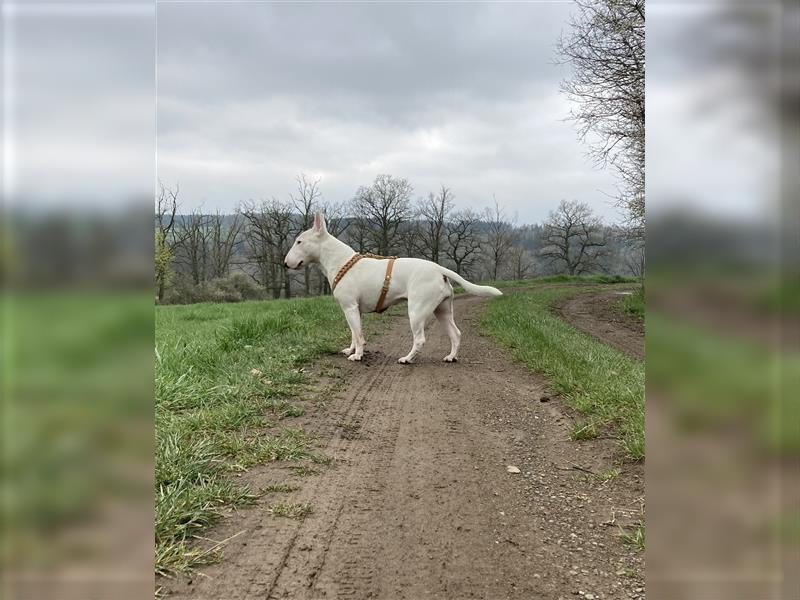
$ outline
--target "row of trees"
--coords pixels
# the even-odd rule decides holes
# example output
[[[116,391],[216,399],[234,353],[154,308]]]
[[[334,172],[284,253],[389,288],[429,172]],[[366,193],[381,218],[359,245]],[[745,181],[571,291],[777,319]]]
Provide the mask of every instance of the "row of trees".
[[[419,257],[443,264],[471,279],[522,279],[537,274],[567,273],[572,275],[596,272],[640,275],[644,266],[624,230],[604,225],[584,203],[562,201],[544,224],[519,226],[514,218],[510,218],[496,199],[484,211],[456,210],[454,192],[446,186],[414,201],[412,187],[406,179],[379,174],[371,185],[360,187],[351,201],[340,203],[325,202],[320,192],[320,182],[301,175],[296,179],[296,189],[288,198],[245,202],[234,215],[208,214],[199,209],[184,214],[180,210],[179,189],[161,186],[156,208],[156,292],[159,302],[190,301],[195,295],[184,293],[187,288],[207,287],[234,274],[247,277],[255,288],[274,298],[327,293],[328,282],[314,266],[299,274],[285,269],[282,261],[297,234],[311,226],[315,210],[325,211],[329,233],[349,243],[356,251]]]

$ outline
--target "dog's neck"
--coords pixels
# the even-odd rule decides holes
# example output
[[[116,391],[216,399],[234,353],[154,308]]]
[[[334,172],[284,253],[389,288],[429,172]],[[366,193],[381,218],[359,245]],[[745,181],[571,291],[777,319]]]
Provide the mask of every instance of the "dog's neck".
[[[355,252],[350,246],[331,235],[327,235],[325,239],[321,244],[319,262],[322,270],[331,284],[338,271],[348,262]]]

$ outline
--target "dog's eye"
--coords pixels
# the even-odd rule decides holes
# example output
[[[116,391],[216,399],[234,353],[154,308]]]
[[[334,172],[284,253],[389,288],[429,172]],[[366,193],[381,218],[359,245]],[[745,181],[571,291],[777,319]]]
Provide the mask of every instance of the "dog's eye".
[[[301,242],[300,240],[296,240],[298,241],[296,242],[298,245],[302,243]]]

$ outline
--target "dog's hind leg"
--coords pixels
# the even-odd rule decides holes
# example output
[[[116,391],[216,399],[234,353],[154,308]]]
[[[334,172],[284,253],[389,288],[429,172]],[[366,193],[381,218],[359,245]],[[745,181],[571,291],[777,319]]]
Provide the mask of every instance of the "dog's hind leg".
[[[408,305],[408,312],[413,339],[413,345],[409,354],[399,359],[399,363],[405,364],[412,363],[426,341],[425,334],[425,326],[427,321],[431,316],[435,309],[441,302],[441,291],[437,290],[430,294],[421,293],[419,294],[409,294]]]
[[[360,361],[363,355],[365,342],[361,327],[361,315],[357,304],[351,307],[344,309],[344,313],[351,330],[352,339],[352,343],[354,350],[347,358],[352,361]]]
[[[460,344],[461,333],[454,321],[453,300],[452,296],[442,301],[435,310],[434,313],[440,323],[450,338],[451,344],[451,351],[443,360],[446,362],[457,362],[457,355]]]

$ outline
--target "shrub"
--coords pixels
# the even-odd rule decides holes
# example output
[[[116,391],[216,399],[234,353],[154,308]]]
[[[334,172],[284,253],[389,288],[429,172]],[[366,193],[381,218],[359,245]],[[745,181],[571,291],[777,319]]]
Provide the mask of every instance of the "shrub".
[[[243,300],[243,296],[231,281],[226,278],[218,278],[208,282],[204,282],[202,285],[208,289],[207,295],[208,301],[217,303],[224,302],[239,302]]]
[[[258,285],[251,277],[244,273],[235,273],[228,278],[231,283],[238,292],[240,293],[243,300],[258,300],[265,299],[267,295],[266,290]]]
[[[172,284],[165,292],[163,302],[165,304],[188,304],[205,302],[220,303],[227,303],[262,299],[266,298],[266,291],[260,287],[245,273],[237,273],[231,276],[202,282],[196,285],[188,278],[184,276],[177,276]]]

